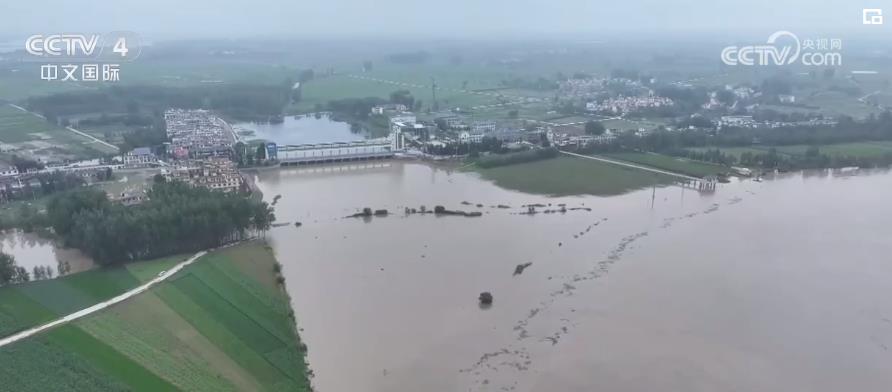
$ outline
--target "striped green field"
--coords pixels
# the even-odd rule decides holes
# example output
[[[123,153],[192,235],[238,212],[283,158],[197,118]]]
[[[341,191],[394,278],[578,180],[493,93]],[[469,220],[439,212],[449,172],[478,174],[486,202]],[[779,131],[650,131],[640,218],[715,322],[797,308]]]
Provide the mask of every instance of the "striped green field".
[[[477,171],[485,179],[491,180],[500,187],[530,193],[563,196],[585,194],[604,196],[615,195],[650,186],[671,184],[675,181],[667,176],[578,157],[559,156],[555,158],[483,169],[474,167],[473,170]]]
[[[307,368],[287,295],[275,279],[273,254],[264,242],[252,242],[209,254],[167,281],[127,301],[59,328],[0,349],[0,376],[13,391],[74,390],[193,391],[310,391]],[[111,297],[150,279],[187,257],[176,256],[154,261],[134,263],[123,267],[96,270],[57,279],[0,288],[0,336],[45,322]],[[40,374],[41,382],[30,382]]]

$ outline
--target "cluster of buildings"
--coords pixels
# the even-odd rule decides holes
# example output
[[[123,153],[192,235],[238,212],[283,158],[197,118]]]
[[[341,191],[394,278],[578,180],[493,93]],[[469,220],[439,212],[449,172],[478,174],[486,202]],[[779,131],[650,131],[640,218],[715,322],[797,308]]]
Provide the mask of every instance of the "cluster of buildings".
[[[379,115],[389,115],[395,113],[401,113],[406,112],[409,110],[407,106],[402,104],[396,104],[390,103],[387,104],[375,106],[371,108],[371,113]]]
[[[237,191],[243,188],[244,181],[235,164],[230,158],[234,139],[232,131],[224,121],[206,110],[194,110],[172,109],[165,112],[166,131],[170,142],[171,155],[173,159],[171,167],[161,171],[166,178],[225,192]],[[131,159],[136,160],[142,155],[138,153]]]
[[[590,102],[586,104],[586,110],[593,112],[607,112],[615,114],[623,114],[637,111],[645,109],[665,107],[674,105],[673,99],[665,97],[649,95],[647,96],[619,97],[606,99],[599,102]]]
[[[647,94],[650,90],[639,81],[620,77],[613,78],[590,78],[578,79],[574,78],[559,82],[558,92],[559,96],[566,98],[595,98],[610,92],[625,92],[626,95],[635,94]]]
[[[729,85],[725,85],[724,90],[733,94],[734,102],[728,104],[719,98],[719,94],[722,90],[712,91],[708,94],[708,101],[700,106],[704,109],[711,110],[721,109],[727,107],[732,110],[736,110],[747,103],[762,96],[762,92],[757,92],[753,89],[745,86],[737,87],[736,88]]]
[[[749,115],[735,115],[733,116],[722,116],[717,124],[717,129],[730,128],[747,128],[754,129],[758,128],[771,129],[791,127],[835,126],[839,121],[829,118],[816,118],[800,121],[758,121]]]
[[[526,142],[539,143],[546,131],[543,127],[532,130],[524,130],[520,121],[500,122],[489,120],[472,120],[459,115],[450,115],[438,117],[433,121],[419,121],[414,113],[401,110],[404,105],[392,104],[373,107],[372,112],[378,114],[384,114],[389,117],[391,150],[396,151],[401,151],[405,149],[407,141],[412,141],[415,146],[441,147],[456,143],[467,144],[482,143],[484,138],[492,138],[508,144]]]
[[[179,161],[171,168],[162,169],[162,175],[169,180],[175,180],[190,184],[224,192],[236,192],[242,190],[244,185],[244,181],[235,164],[228,157],[212,157],[207,159],[195,160],[187,160]]]
[[[170,142],[169,150],[175,159],[184,159],[193,158],[198,159],[216,156],[230,156],[234,139],[233,133],[229,126],[221,119],[206,110],[169,109],[165,113],[166,132]]]

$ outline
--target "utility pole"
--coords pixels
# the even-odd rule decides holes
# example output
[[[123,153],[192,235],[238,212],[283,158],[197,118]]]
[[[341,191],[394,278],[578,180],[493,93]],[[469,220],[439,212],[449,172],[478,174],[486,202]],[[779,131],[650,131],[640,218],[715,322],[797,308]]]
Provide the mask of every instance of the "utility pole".
[[[438,111],[438,107],[436,95],[436,91],[437,85],[434,77],[431,77],[432,100],[431,109],[434,111]]]
[[[655,201],[655,186],[654,184],[652,191],[652,203],[651,208],[653,209]]]

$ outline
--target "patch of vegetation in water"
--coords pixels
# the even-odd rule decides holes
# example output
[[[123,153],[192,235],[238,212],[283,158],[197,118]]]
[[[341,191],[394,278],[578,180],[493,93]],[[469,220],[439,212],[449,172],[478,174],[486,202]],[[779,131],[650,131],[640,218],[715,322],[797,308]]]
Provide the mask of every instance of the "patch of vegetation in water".
[[[528,193],[558,196],[590,194],[600,196],[616,195],[643,188],[671,184],[672,178],[639,170],[581,158],[561,156],[557,158],[490,168],[474,168],[483,178],[493,181],[496,185],[504,188]]]

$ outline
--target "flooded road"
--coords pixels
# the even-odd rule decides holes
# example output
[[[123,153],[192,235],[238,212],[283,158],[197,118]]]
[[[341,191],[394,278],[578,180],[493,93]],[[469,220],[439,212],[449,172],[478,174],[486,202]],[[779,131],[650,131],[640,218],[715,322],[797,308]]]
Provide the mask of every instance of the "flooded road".
[[[303,227],[283,226],[267,234],[283,266],[318,391],[593,391],[837,390],[880,391],[892,384],[892,267],[886,255],[892,254],[891,204],[892,173],[842,177],[795,174],[772,180],[724,184],[712,195],[674,187],[647,189],[613,197],[586,196],[551,198],[504,190],[471,174],[397,161],[373,164],[279,169],[260,172],[255,180],[267,199],[282,195],[275,209],[279,222],[303,222]],[[485,212],[481,218],[403,214],[404,208],[422,206]],[[590,208],[560,213],[521,215],[529,204]],[[391,216],[366,219],[344,217],[364,207],[389,209]],[[477,298],[481,291],[491,291],[495,301],[489,309],[479,308]],[[532,263],[520,276],[513,273],[517,264]]]
[[[76,249],[69,249],[58,247],[50,240],[42,238],[35,233],[27,233],[17,230],[0,231],[0,251],[13,256],[17,265],[26,268],[32,275],[35,267],[47,267],[52,270],[54,276],[59,276],[61,271],[65,274],[81,272],[93,268],[94,264],[92,260]]]

